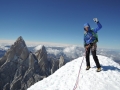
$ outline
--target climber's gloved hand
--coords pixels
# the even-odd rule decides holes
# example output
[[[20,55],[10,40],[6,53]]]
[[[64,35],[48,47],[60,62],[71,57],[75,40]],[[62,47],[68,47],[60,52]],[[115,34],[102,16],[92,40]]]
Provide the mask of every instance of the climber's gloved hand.
[[[97,18],[93,18],[93,20],[96,24],[97,23],[99,22]]]

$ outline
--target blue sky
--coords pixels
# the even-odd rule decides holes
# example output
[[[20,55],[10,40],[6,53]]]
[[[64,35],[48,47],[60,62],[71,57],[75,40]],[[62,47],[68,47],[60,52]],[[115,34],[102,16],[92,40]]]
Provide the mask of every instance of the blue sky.
[[[83,45],[83,35],[84,31],[83,28],[83,24],[87,22],[90,23],[91,27],[95,28],[98,26],[94,23],[93,18],[96,17],[98,18],[103,27],[98,33],[99,38],[98,47],[110,48],[115,49],[120,49],[120,39],[119,41],[120,35],[120,4],[120,0],[0,0],[0,40],[16,40],[19,36],[23,37],[25,41],[44,42],[57,43],[66,44]]]

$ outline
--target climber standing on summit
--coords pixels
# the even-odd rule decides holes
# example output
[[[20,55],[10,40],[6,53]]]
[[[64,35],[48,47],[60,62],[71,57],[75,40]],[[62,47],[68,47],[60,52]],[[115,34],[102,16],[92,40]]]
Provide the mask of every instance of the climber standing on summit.
[[[87,65],[86,70],[89,70],[90,68],[90,57],[89,59],[90,51],[91,51],[93,58],[97,67],[97,72],[100,72],[101,71],[101,67],[97,56],[96,53],[98,39],[97,35],[97,31],[101,29],[102,27],[102,26],[98,20],[97,18],[93,18],[94,22],[96,23],[98,27],[94,29],[91,28],[89,24],[90,23],[85,23],[84,26],[85,33],[84,34],[84,44],[86,56],[86,67]]]

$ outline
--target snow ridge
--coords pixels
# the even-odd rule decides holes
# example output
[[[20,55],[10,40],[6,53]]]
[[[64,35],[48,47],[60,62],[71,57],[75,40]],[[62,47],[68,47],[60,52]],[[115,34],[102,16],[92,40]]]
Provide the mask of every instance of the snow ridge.
[[[98,55],[98,57],[102,66],[102,71],[100,72],[96,72],[96,67],[93,59],[91,55],[90,57],[91,67],[91,69],[87,71],[85,70],[86,66],[86,63],[84,58],[83,64],[81,68],[79,80],[79,82],[78,86],[76,90],[120,90],[120,68],[119,64],[118,64],[109,58],[104,56]],[[78,58],[68,63],[55,72],[55,73],[31,86],[28,90],[73,90],[78,74],[80,65],[82,61],[83,57]]]

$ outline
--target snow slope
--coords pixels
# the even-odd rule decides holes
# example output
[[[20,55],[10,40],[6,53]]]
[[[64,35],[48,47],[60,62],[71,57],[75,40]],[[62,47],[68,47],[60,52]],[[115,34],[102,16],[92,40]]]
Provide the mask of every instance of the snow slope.
[[[107,57],[98,55],[98,57],[102,66],[102,71],[100,72],[96,72],[96,67],[94,62],[92,56],[90,56],[91,60],[91,69],[87,71],[85,70],[86,66],[86,64],[85,59],[84,59],[81,70],[79,79],[79,83],[77,89],[75,90],[120,90],[120,66],[115,62],[109,58]],[[50,76],[46,78],[41,81],[40,81],[33,85],[27,90],[73,90],[78,74],[80,65],[82,61],[83,57],[78,58],[68,63],[62,67],[53,74]]]

